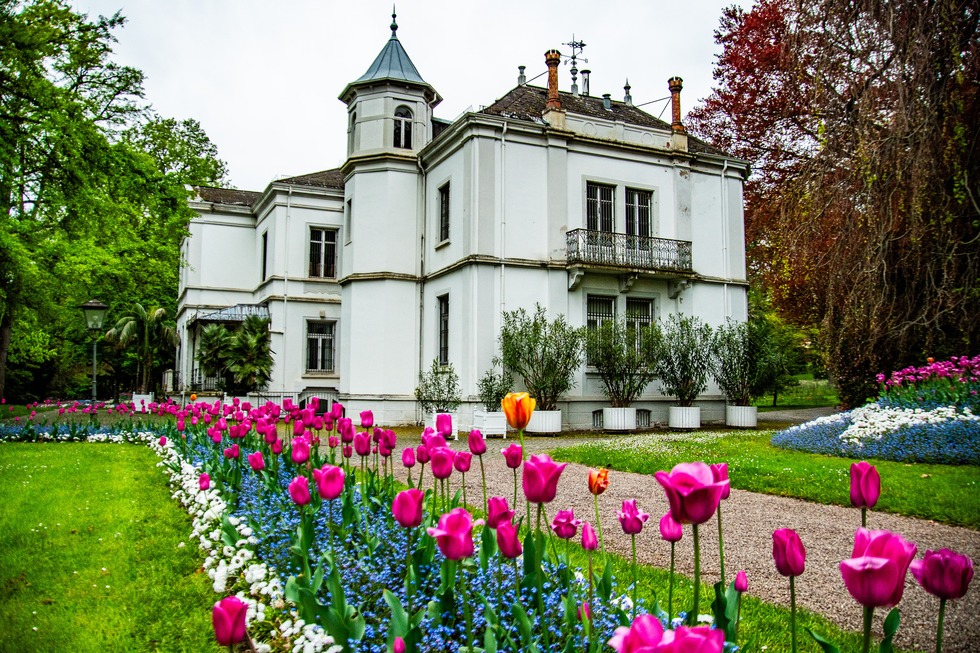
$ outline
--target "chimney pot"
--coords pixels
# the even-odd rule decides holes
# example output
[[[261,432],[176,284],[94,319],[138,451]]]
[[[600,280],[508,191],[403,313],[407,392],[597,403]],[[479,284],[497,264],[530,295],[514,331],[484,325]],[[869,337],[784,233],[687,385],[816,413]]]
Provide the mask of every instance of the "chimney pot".
[[[546,106],[546,110],[551,109],[561,110],[561,105],[558,88],[558,66],[560,62],[560,52],[554,48],[545,53],[546,63],[548,67],[548,92]]]
[[[522,85],[526,84],[526,77],[525,72],[526,66],[520,65],[519,67],[518,85]]]
[[[632,106],[632,98],[630,92],[631,87],[629,83],[628,78],[624,87],[625,94],[624,103],[629,106]]]
[[[678,132],[686,132],[681,120],[681,112],[680,95],[682,88],[682,78],[676,76],[668,79],[668,87],[671,93],[672,121],[671,126],[673,131]]]
[[[603,105],[606,110],[611,110],[611,94],[607,93],[602,95],[603,101]]]
[[[582,81],[582,95],[587,97],[590,95],[589,84],[589,77],[591,73],[591,70],[586,69],[581,71]]]

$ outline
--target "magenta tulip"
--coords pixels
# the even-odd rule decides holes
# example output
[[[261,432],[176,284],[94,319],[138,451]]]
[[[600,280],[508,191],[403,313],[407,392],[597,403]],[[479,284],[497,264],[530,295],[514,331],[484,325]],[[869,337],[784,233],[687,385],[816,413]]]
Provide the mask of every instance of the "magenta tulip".
[[[496,535],[497,543],[502,555],[509,559],[514,559],[521,555],[523,551],[522,545],[519,539],[516,526],[509,521],[499,523],[496,529]]]
[[[365,432],[357,432],[353,440],[355,452],[362,457],[370,456],[371,450],[371,440],[369,434]]]
[[[334,402],[330,408],[330,415],[333,420],[336,421],[343,417],[344,411],[344,406],[338,402]]]
[[[853,507],[872,509],[879,499],[881,490],[881,483],[879,474],[876,468],[865,461],[851,464],[850,471],[850,497]]]
[[[710,464],[714,482],[729,482],[729,472],[727,463]],[[730,484],[725,487],[720,498],[723,500],[728,499],[730,495]]]
[[[167,439],[165,436],[161,436],[159,439],[158,443],[160,447],[165,447],[167,443]]]
[[[738,592],[743,592],[747,591],[748,587],[747,575],[744,570],[740,570],[736,575],[734,583],[735,590]]]
[[[469,512],[462,508],[456,508],[448,513],[441,516],[437,526],[428,528],[427,532],[435,539],[440,550],[447,559],[458,560],[471,556],[474,551],[472,532],[474,522]]]
[[[542,504],[551,502],[555,497],[560,476],[567,463],[556,464],[547,454],[537,454],[530,457],[524,464],[522,482],[525,495],[530,503]]]
[[[801,575],[805,569],[806,550],[798,534],[792,529],[783,528],[776,530],[773,534],[773,558],[778,572],[784,576],[793,577]]]
[[[584,522],[582,526],[582,534],[581,536],[583,549],[587,551],[593,551],[598,549],[598,540],[595,531],[589,522]]]
[[[673,518],[672,514],[668,511],[661,519],[659,525],[660,532],[663,539],[668,542],[674,543],[681,540],[683,536],[683,530],[682,525]]]
[[[704,626],[690,627],[682,626],[674,630],[669,630],[664,633],[660,646],[656,648],[657,653],[723,653],[725,641],[723,631]]]
[[[306,477],[300,476],[293,479],[288,486],[288,491],[291,498],[295,504],[301,506],[309,504],[311,500],[308,481]]]
[[[639,510],[635,499],[632,499],[623,501],[621,510],[618,514],[618,517],[625,534],[635,535],[641,532],[644,523],[648,520],[650,515]]]
[[[927,592],[942,599],[958,599],[964,596],[974,575],[973,562],[970,557],[945,548],[938,551],[927,550],[922,560],[916,560],[911,563],[910,570],[913,576]]]
[[[485,453],[487,449],[485,440],[480,430],[474,429],[468,433],[468,446],[471,453],[477,456],[481,456]]]
[[[515,443],[503,449],[502,453],[504,456],[507,467],[512,469],[516,469],[520,467],[523,461],[523,454],[521,445]]]
[[[342,447],[342,453],[344,458],[348,459],[352,458],[353,454],[353,446],[347,445]]]
[[[454,454],[453,463],[455,469],[461,473],[465,473],[469,471],[471,467],[472,455],[469,451],[459,451]]]
[[[444,479],[448,478],[452,475],[455,452],[447,447],[437,447],[429,451],[432,472],[436,479]]]
[[[199,488],[201,491],[205,491],[209,489],[211,480],[209,474],[205,473],[201,473],[199,477]]]
[[[856,532],[852,558],[841,561],[840,568],[844,583],[851,596],[864,607],[891,607],[897,605],[903,596],[906,573],[915,556],[917,547],[899,535],[886,530],[871,530],[860,528]]]
[[[416,458],[415,451],[412,447],[408,447],[403,450],[402,455],[402,460],[403,466],[410,469],[416,464]]]
[[[261,451],[257,451],[247,456],[247,460],[249,464],[253,471],[258,472],[262,471],[265,467],[264,461],[262,455]]]
[[[608,641],[608,645],[620,653],[652,653],[660,650],[658,647],[664,635],[664,630],[659,618],[649,614],[645,614],[636,617],[629,627],[621,626],[616,629],[612,638]]]
[[[499,496],[489,497],[488,504],[487,523],[488,527],[495,529],[502,523],[509,522],[513,519],[515,513],[510,509],[506,498]]]
[[[430,453],[433,449],[448,446],[445,438],[440,434],[431,434],[427,437],[423,436],[423,442]]]
[[[423,517],[423,510],[424,494],[420,489],[412,488],[398,493],[395,497],[392,504],[392,512],[395,519],[402,527],[409,528],[415,528],[421,524]]]
[[[393,642],[393,653],[405,653],[406,649],[406,644],[403,638],[399,636],[396,636]]]
[[[340,439],[335,436],[328,436],[328,445],[332,450],[340,446]]]
[[[436,431],[445,438],[449,438],[453,432],[452,416],[447,413],[438,413],[436,416]]]
[[[324,465],[323,469],[314,469],[313,474],[319,496],[325,500],[331,501],[339,497],[343,492],[345,481],[345,475],[343,470],[339,467],[331,465]]]
[[[283,447],[283,443],[281,439],[276,438],[276,440],[272,443],[271,450],[273,454],[278,455],[282,453]]]
[[[655,475],[656,480],[664,487],[672,515],[681,524],[700,524],[706,522],[713,516],[724,493],[729,487],[729,481],[715,481],[711,468],[703,462],[679,463],[670,472],[658,471]]]
[[[582,520],[575,518],[574,512],[571,508],[570,510],[558,510],[552,522],[551,528],[558,537],[562,539],[569,540],[577,534],[578,528],[582,523]]]
[[[240,448],[238,444],[234,444],[224,450],[224,456],[229,459],[238,459],[240,455]]]
[[[305,463],[310,458],[310,443],[305,437],[297,437],[299,438],[294,438],[291,444],[291,460],[297,465]]]
[[[373,412],[370,410],[360,411],[360,422],[361,428],[368,429],[372,427],[374,423]]]
[[[416,448],[416,458],[420,465],[424,465],[430,461],[430,456],[428,448],[426,445],[422,444]]]
[[[592,615],[590,606],[588,602],[583,602],[577,609],[576,614],[578,621],[582,621],[584,615],[584,619],[588,620],[592,620]]]
[[[351,444],[354,439],[356,430],[354,426],[351,418],[342,417],[337,422],[337,429],[343,444]]]
[[[216,640],[220,645],[231,647],[243,641],[246,636],[246,620],[247,604],[235,596],[228,596],[213,604],[212,619]]]

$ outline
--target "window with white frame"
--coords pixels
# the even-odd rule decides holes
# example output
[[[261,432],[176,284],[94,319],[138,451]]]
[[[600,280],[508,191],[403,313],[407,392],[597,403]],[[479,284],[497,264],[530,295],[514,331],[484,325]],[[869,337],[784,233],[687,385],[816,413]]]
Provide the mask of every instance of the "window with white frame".
[[[625,192],[626,206],[626,234],[633,236],[648,237],[652,235],[652,226],[651,221],[652,191],[626,188]]]
[[[335,368],[335,329],[336,323],[331,321],[307,321],[307,353],[306,372],[333,372]]]
[[[440,218],[439,227],[439,241],[442,242],[448,240],[450,235],[450,183],[448,182],[439,188],[439,214]]]
[[[449,362],[449,294],[438,296],[438,360],[440,365],[447,365]]]
[[[309,262],[309,277],[320,278],[336,278],[337,248],[337,229],[311,228],[310,233]]]
[[[614,211],[615,197],[615,186],[608,185],[591,182],[586,183],[586,228],[593,231],[615,232],[615,215]]]
[[[394,147],[408,149],[412,149],[412,112],[408,107],[400,106],[395,110],[394,117],[394,134],[393,143]]]

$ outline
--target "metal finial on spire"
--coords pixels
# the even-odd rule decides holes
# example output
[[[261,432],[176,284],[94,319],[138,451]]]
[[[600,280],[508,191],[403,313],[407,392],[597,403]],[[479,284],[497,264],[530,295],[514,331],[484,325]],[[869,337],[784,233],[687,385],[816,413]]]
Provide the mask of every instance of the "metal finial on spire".
[[[392,38],[397,38],[396,34],[398,27],[396,19],[397,15],[394,3],[393,5],[392,22],[390,26],[392,33]]]
[[[571,41],[563,44],[572,48],[572,56],[565,62],[571,64],[572,87],[571,88],[573,94],[578,96],[577,76],[578,72],[577,66],[578,56],[586,45],[584,42],[576,40],[574,34]],[[587,58],[581,58],[581,61],[588,63]]]
[[[625,94],[624,102],[628,105],[632,105],[632,98],[630,92],[631,87],[627,78],[624,88]]]

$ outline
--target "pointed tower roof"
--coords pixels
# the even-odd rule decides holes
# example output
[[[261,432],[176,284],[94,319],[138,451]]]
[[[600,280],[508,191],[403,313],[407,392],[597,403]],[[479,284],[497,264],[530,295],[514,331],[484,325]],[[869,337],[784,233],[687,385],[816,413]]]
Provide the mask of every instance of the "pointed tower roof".
[[[392,13],[391,36],[366,72],[358,79],[348,84],[340,96],[342,100],[346,98],[351,87],[367,83],[388,80],[411,83],[424,87],[431,92],[431,96],[438,101],[442,99],[432,86],[423,79],[397,37],[397,15]]]

